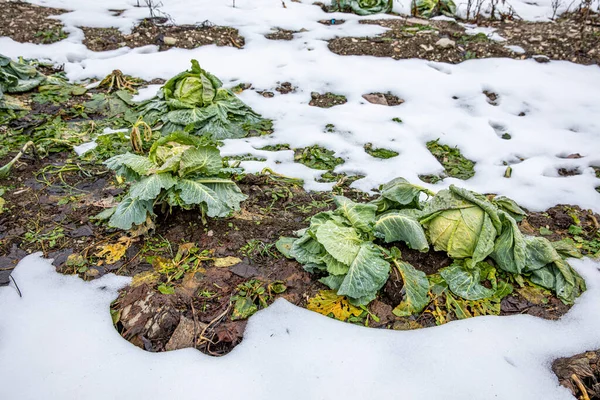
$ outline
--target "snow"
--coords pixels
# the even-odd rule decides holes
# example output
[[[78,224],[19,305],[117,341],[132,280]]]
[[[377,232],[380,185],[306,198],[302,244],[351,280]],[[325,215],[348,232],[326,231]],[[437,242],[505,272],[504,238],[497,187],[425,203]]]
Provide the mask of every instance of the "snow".
[[[22,44],[0,37],[0,47],[5,55],[47,59],[63,65],[68,77],[76,81],[103,77],[115,69],[149,80],[156,78],[167,79],[189,67],[190,59],[196,58],[204,68],[216,74],[230,87],[242,82],[251,83],[256,90],[268,90],[275,93],[274,98],[265,98],[252,90],[245,90],[239,97],[264,116],[273,119],[275,132],[270,136],[226,141],[222,155],[252,154],[265,158],[265,162],[247,161],[240,164],[249,172],[257,172],[266,167],[283,174],[304,179],[308,190],[329,190],[333,184],[316,182],[322,173],[295,162],[293,151],[271,152],[257,150],[263,146],[286,143],[295,148],[318,144],[332,150],[345,161],[334,172],[365,175],[352,186],[369,192],[398,175],[419,184],[419,175],[440,174],[444,169],[426,148],[426,142],[440,138],[440,143],[459,147],[466,157],[476,162],[474,177],[466,181],[449,178],[434,185],[422,184],[435,191],[456,184],[481,192],[507,195],[531,210],[543,210],[559,203],[574,204],[600,212],[600,195],[593,188],[598,185],[592,166],[600,165],[600,92],[589,88],[600,87],[600,68],[555,61],[543,64],[530,60],[493,59],[473,60],[454,65],[417,60],[397,60],[360,56],[339,56],[328,50],[326,40],[338,36],[360,36],[381,34],[387,28],[357,23],[363,17],[340,13],[327,14],[309,1],[287,2],[285,9],[279,0],[237,0],[235,9],[229,1],[196,0],[165,0],[161,9],[179,24],[197,23],[208,20],[215,24],[235,27],[246,40],[245,48],[205,46],[193,50],[177,49],[159,52],[156,46],[94,53],[81,44],[83,33],[78,26],[115,26],[126,32],[134,25],[135,21],[148,15],[148,9],[134,7],[135,1],[115,0],[96,2],[80,0],[41,0],[34,3],[74,10],[58,17],[72,34],[65,40],[49,45]],[[331,92],[347,96],[346,104],[327,109],[308,106],[311,92]],[[387,107],[368,103],[361,96],[367,93],[389,91],[405,100],[401,106]],[[292,41],[271,41],[263,36],[276,27],[300,31]],[[399,156],[385,160],[373,158],[364,151],[365,143],[399,152]],[[543,0],[535,10],[520,16],[530,19],[551,12]],[[283,96],[274,90],[280,82],[290,82],[299,89]],[[331,18],[347,20],[343,25],[324,26],[316,21]],[[499,94],[496,107],[488,103],[483,90]],[[158,88],[154,85],[141,92],[138,99],[150,98]],[[577,175],[564,177],[557,174],[560,167],[578,171]],[[483,32],[499,39],[493,30],[472,27],[471,33]],[[324,133],[326,124],[335,124],[335,133]],[[511,6],[526,9],[533,6],[517,2]],[[508,165],[512,168],[511,178],[503,177]],[[577,153],[583,157],[577,159],[565,157]],[[512,135],[510,140],[501,139],[504,133]],[[126,10],[119,16],[110,10]],[[379,15],[367,18],[399,18]],[[403,123],[392,122],[392,118],[401,118]]]
[[[553,359],[600,347],[600,265],[590,260],[571,260],[572,265],[584,276],[589,288],[577,301],[574,307],[560,321],[548,321],[525,315],[505,317],[480,317],[416,331],[391,331],[370,329],[339,322],[297,307],[282,299],[250,318],[243,342],[228,355],[221,358],[213,358],[190,348],[161,354],[145,352],[121,338],[112,325],[109,308],[119,289],[129,282],[128,278],[109,275],[91,282],[56,273],[50,262],[36,253],[22,260],[13,273],[24,297],[20,298],[13,286],[0,289],[0,399],[138,399],[193,398],[266,400],[271,399],[372,399],[377,398],[412,399],[546,399],[572,399],[570,393],[559,385],[549,366]]]

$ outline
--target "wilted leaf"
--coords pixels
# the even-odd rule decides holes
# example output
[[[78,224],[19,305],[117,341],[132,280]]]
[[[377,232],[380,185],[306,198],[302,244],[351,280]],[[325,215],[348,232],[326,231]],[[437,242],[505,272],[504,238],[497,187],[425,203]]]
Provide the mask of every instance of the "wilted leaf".
[[[246,297],[238,297],[234,304],[234,307],[232,315],[232,320],[236,320],[249,318],[252,315],[258,311],[258,308],[250,298]]]
[[[145,271],[140,273],[133,276],[130,286],[135,287],[140,286],[144,284],[153,285],[157,282],[160,276],[158,272],[152,271]]]
[[[429,282],[424,272],[417,270],[409,263],[401,261],[398,261],[393,264],[395,264],[402,277],[404,284],[403,288],[404,296],[402,301],[393,311],[394,315],[401,317],[408,316],[419,313],[426,307],[429,302],[429,298],[428,294],[429,290]]]
[[[105,263],[109,265],[113,264],[119,260],[124,256],[126,251],[131,244],[131,239],[125,236],[122,236],[117,243],[98,246],[100,250],[94,254],[99,258],[103,258]],[[100,261],[98,265],[102,265]]]
[[[227,257],[219,258],[215,258],[214,261],[214,266],[219,268],[226,267],[230,267],[238,264],[243,261],[237,257],[229,256]]]
[[[294,242],[299,239],[291,237],[280,237],[280,238],[276,243],[276,247],[279,252],[287,258],[290,259],[292,258],[291,254],[291,250]]]
[[[345,321],[351,316],[359,316],[363,311],[359,308],[354,306],[349,303],[345,296],[337,295],[334,290],[322,290],[314,297],[310,299],[307,304],[307,309],[314,311],[326,316],[332,315],[336,320]]]

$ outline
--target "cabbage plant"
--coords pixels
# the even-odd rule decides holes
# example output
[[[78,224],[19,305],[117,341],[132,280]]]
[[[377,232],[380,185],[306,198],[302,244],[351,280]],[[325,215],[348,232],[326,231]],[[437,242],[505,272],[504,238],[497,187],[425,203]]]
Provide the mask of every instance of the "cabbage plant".
[[[359,15],[369,15],[379,13],[387,13],[392,11],[393,4],[393,0],[332,0],[332,7],[334,11],[351,11]]]
[[[35,88],[45,81],[46,77],[42,74],[34,67],[22,61],[16,62],[0,54],[0,109],[24,109],[23,105],[11,97],[4,94],[7,93],[17,93],[26,92]]]
[[[167,208],[178,207],[185,209],[199,209],[203,217],[224,217],[241,208],[239,203],[247,198],[232,180],[228,178],[218,149],[199,138],[183,133],[174,133],[158,140],[153,144],[147,156],[130,153],[121,154],[108,159],[105,164],[127,180],[132,183],[127,193],[118,205],[101,213],[97,219],[109,219],[108,226],[127,230],[136,225],[142,225],[154,217],[154,207],[161,206],[165,212]]]
[[[244,137],[248,135],[248,131],[265,122],[262,118],[249,107],[235,96],[230,90],[222,87],[222,82],[215,76],[201,68],[197,60],[191,60],[192,68],[177,75],[167,81],[154,98],[142,103],[139,108],[144,119],[148,124],[154,127],[159,127],[163,135],[179,131],[184,131],[197,135],[207,136],[215,140]]]
[[[386,283],[391,267],[390,261],[399,269],[400,273],[413,275],[417,272],[410,264],[400,261],[398,256],[391,255],[389,251],[375,242],[379,238],[385,242],[405,241],[409,247],[422,251],[427,251],[429,247],[423,229],[415,217],[409,212],[404,213],[400,210],[394,210],[378,215],[378,208],[376,204],[360,204],[342,196],[334,196],[336,210],[318,213],[311,218],[309,227],[301,233],[299,238],[281,238],[278,244],[279,249],[285,249],[287,244],[288,251],[283,250],[285,254],[301,263],[308,272],[326,275],[319,280],[341,295],[346,296],[353,305],[366,305],[375,298],[377,291]],[[422,290],[417,289],[413,291],[411,286],[411,293],[418,292],[423,299]],[[406,309],[413,309],[415,305],[405,305]]]
[[[346,296],[353,305],[364,305],[373,300],[386,281],[393,265],[402,277],[404,299],[393,311],[397,316],[407,316],[421,311],[429,302],[429,285],[424,274],[402,260],[400,252],[388,245],[402,240],[411,248],[424,252],[428,251],[430,244],[438,251],[444,251],[455,261],[432,278],[437,288],[447,294],[447,299],[457,311],[457,316],[470,314],[460,312],[458,306],[466,301],[476,305],[493,304],[499,314],[499,301],[513,291],[512,285],[497,278],[498,268],[512,275],[517,283],[526,277],[536,284],[551,290],[566,304],[571,304],[585,289],[584,281],[563,257],[573,256],[577,254],[562,244],[549,242],[546,238],[526,236],[520,232],[517,223],[526,213],[513,201],[504,197],[489,197],[451,185],[449,189],[434,194],[426,189],[412,184],[400,177],[380,186],[380,196],[367,204],[356,203],[342,196],[334,197],[336,210],[318,213],[311,218],[309,227],[299,233],[299,238],[281,238],[277,245],[281,252],[301,263],[308,272],[322,275],[320,281],[341,295]],[[484,285],[485,280],[491,287]]]
[[[455,3],[451,0],[416,0],[416,14],[422,17],[429,18],[441,15],[444,15],[450,17],[454,17],[456,11],[456,7]]]

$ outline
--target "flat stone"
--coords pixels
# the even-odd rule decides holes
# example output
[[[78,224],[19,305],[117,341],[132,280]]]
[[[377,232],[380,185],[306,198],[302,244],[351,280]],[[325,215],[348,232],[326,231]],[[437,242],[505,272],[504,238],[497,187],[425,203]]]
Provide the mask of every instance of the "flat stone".
[[[441,38],[441,39],[437,41],[435,45],[439,48],[444,48],[442,49],[450,48],[454,48],[456,45],[455,41],[451,40],[447,38]]]
[[[166,36],[163,38],[163,42],[165,45],[169,45],[171,46],[176,44],[178,40],[179,39],[172,37]]]
[[[362,97],[370,103],[388,106],[388,103],[384,95],[380,94],[364,94]]]

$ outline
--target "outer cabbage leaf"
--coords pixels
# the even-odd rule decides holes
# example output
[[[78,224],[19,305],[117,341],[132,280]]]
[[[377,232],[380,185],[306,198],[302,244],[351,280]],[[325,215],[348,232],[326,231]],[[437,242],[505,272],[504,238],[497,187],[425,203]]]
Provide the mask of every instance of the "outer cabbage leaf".
[[[480,264],[474,265],[473,268],[468,268],[465,263],[455,262],[454,263],[440,271],[440,274],[448,284],[451,291],[455,294],[467,300],[478,300],[490,297],[494,295],[495,291],[480,284],[481,280],[482,280]]]
[[[123,171],[123,167],[127,167],[136,173],[140,175],[145,175],[155,166],[148,158],[128,152],[124,154],[120,154],[110,158],[103,163],[109,168],[115,170],[117,174],[121,175],[120,171]]]
[[[217,175],[222,167],[223,165],[221,159],[219,150],[215,147],[209,146],[204,146],[202,147],[192,147],[183,152],[181,156],[180,167],[179,172],[180,176],[187,176],[197,174],[208,176]]]
[[[394,263],[401,275],[404,283],[403,290],[403,299],[399,305],[393,309],[393,313],[397,316],[401,317],[408,316],[419,313],[426,307],[429,302],[429,282],[425,273],[414,268],[410,263],[399,261]]]
[[[387,183],[380,186],[380,197],[370,203],[377,205],[379,213],[391,209],[414,208],[420,209],[421,205],[419,199],[422,192],[430,195],[434,195],[428,189],[412,184],[402,177],[398,177]]]
[[[338,208],[336,211],[340,213],[347,218],[351,225],[355,228],[365,232],[370,232],[372,229],[375,222],[375,217],[377,209],[376,205],[356,203],[349,199],[343,196],[335,196],[334,201]]]
[[[317,230],[316,235],[318,242],[323,245],[323,246],[329,254],[342,263],[349,265],[354,261],[361,248],[361,239],[354,228],[343,227],[338,225],[332,221],[328,221],[320,226]],[[358,296],[350,296],[354,297]]]
[[[195,180],[187,179],[180,179],[175,186],[182,201],[188,205],[199,205],[204,204],[206,207],[206,214],[210,217],[224,217],[229,214],[229,210],[223,207],[220,197],[218,194],[206,185]]]
[[[116,208],[108,223],[109,226],[125,230],[131,229],[133,225],[140,225],[144,223],[148,215],[152,215],[152,201],[134,199],[130,197],[125,197]]]
[[[390,211],[378,217],[377,221],[374,228],[375,235],[384,239],[386,243],[398,241],[404,241],[410,248],[424,252],[428,251],[429,247],[425,233],[420,223],[413,217],[411,212],[406,212],[409,210],[397,210]]]
[[[142,200],[155,200],[163,189],[168,190],[178,182],[168,173],[163,173],[161,174],[156,174],[148,176],[137,182],[132,185],[129,192],[129,196],[135,199]]]
[[[388,278],[390,268],[390,264],[383,259],[381,250],[371,242],[364,242],[360,244],[359,250],[351,264],[349,269],[338,291],[338,295],[345,295],[355,299],[374,296],[379,289],[384,285]]]

